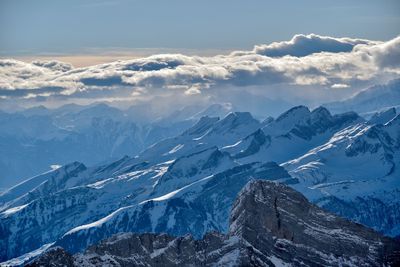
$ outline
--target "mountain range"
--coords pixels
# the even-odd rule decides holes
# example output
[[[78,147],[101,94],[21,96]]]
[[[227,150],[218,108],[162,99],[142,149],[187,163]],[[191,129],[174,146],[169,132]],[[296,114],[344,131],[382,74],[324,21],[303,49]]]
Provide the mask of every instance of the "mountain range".
[[[9,189],[0,195],[0,232],[1,262],[13,259],[12,263],[21,263],[43,253],[52,247],[61,246],[69,254],[81,253],[91,246],[120,232],[155,233],[146,237],[155,240],[176,240],[172,237],[156,235],[161,232],[173,236],[183,236],[189,233],[197,240],[212,238],[206,234],[212,230],[220,233],[215,238],[219,245],[229,240],[228,235],[240,236],[239,230],[232,229],[229,219],[230,213],[235,214],[235,200],[244,186],[254,180],[269,180],[285,184],[300,192],[310,201],[326,210],[355,222],[360,223],[388,236],[394,237],[400,235],[400,174],[398,168],[400,160],[400,117],[393,108],[375,114],[367,120],[354,112],[332,114],[323,106],[311,110],[304,106],[297,106],[274,118],[270,117],[262,121],[257,120],[249,112],[231,112],[221,118],[211,116],[213,112],[203,112],[195,116],[191,115],[193,123],[185,129],[160,140],[135,155],[92,165],[79,162],[70,163],[48,172],[31,178]],[[361,236],[370,231],[365,228],[354,230]],[[279,254],[272,254],[284,262],[288,259]],[[344,239],[349,235],[337,232],[337,237]],[[124,236],[128,238],[141,238],[137,234]],[[264,258],[273,257],[261,251]],[[316,248],[320,244],[314,243],[311,247]],[[217,110],[227,110],[216,106]],[[323,212],[315,207],[317,213]]]
[[[221,104],[215,104],[208,107],[196,106],[179,109],[171,114],[167,114],[163,117],[148,110],[143,111],[141,106],[136,106],[123,110],[102,103],[86,106],[71,104],[57,108],[51,109],[40,106],[12,113],[0,112],[0,151],[0,189],[10,188],[28,177],[50,170],[55,167],[75,161],[79,161],[85,164],[92,165],[118,159],[126,155],[135,155],[150,145],[165,138],[177,135],[195,123],[197,119],[204,115],[211,114],[215,116],[223,116],[231,111],[232,106]]]

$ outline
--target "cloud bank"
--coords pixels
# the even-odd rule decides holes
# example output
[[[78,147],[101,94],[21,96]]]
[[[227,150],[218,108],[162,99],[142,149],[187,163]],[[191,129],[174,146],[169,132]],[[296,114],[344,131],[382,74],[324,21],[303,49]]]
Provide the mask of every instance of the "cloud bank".
[[[345,91],[351,88],[382,82],[399,77],[400,70],[400,37],[384,42],[359,39],[326,37],[312,34],[294,36],[292,40],[288,41],[256,46],[250,51],[236,51],[226,55],[218,55],[209,57],[189,56],[178,54],[161,54],[139,59],[119,61],[82,68],[74,68],[69,64],[56,61],[37,61],[26,63],[11,59],[0,59],[0,98],[17,100],[22,99],[88,99],[97,100],[107,98],[130,98],[134,99],[149,98],[166,94],[173,94],[190,96],[197,95],[206,95],[223,88],[239,88],[252,87],[267,88],[276,86],[280,88],[295,87],[300,91],[304,87],[326,88],[330,90]]]
[[[298,57],[303,57],[314,53],[327,52],[337,53],[342,52],[351,52],[354,47],[359,44],[366,45],[371,45],[378,44],[379,42],[362,39],[340,38],[336,38],[325,36],[321,36],[314,34],[305,35],[301,34],[297,34],[289,41],[279,42],[275,42],[271,44],[267,45],[261,45],[255,46],[254,51],[255,53],[271,57],[280,57],[288,55]]]

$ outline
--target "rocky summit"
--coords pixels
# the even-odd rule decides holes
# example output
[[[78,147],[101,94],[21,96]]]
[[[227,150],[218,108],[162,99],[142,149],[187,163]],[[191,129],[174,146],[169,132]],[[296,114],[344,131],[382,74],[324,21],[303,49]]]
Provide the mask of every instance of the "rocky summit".
[[[229,233],[225,234],[213,232],[207,234],[201,239],[196,239],[189,235],[178,237],[165,234],[146,233],[142,234],[130,233],[120,233],[88,248],[84,253],[70,254],[60,247],[51,248],[27,266],[398,266],[400,262],[400,243],[361,225],[339,217],[328,212],[309,202],[302,194],[283,184],[264,180],[253,180],[243,188],[236,199],[231,212]]]

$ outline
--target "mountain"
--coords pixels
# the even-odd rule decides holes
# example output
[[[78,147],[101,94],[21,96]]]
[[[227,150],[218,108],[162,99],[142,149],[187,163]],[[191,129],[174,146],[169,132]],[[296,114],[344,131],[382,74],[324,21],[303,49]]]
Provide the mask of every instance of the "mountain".
[[[383,125],[379,124],[359,123],[337,132],[327,143],[312,149],[300,157],[282,164],[294,178],[301,182],[293,187],[303,192],[310,199],[325,208],[343,216],[372,227],[393,236],[400,234],[400,215],[398,211],[400,207],[400,174],[399,170],[400,154],[400,115]]]
[[[59,244],[71,253],[84,251],[87,247],[120,232],[153,233],[167,233],[173,236],[190,234],[200,240],[208,231],[217,231],[225,235],[229,230],[228,216],[237,194],[245,184],[254,179],[273,180],[289,185],[302,193],[312,202],[339,215],[373,228],[387,235],[394,236],[399,234],[398,193],[399,131],[398,116],[385,124],[366,121],[354,112],[332,115],[327,109],[322,107],[310,110],[302,105],[291,109],[276,118],[269,118],[261,122],[255,119],[248,112],[230,112],[223,118],[203,116],[191,127],[179,134],[159,141],[135,156],[127,156],[92,166],[75,162],[25,181],[0,195],[0,246],[7,248],[0,251],[1,261],[42,252],[46,248]]]
[[[0,132],[0,144],[2,152],[0,156],[1,176],[0,187],[8,187],[14,185],[22,179],[50,169],[52,165],[62,165],[77,160],[84,161],[90,165],[113,157],[118,157],[138,149],[137,142],[132,142],[138,133],[138,128],[134,123],[118,121],[122,116],[116,119],[117,110],[107,106],[96,106],[85,108],[75,105],[52,110],[43,107],[29,109],[15,114],[1,113],[0,118],[2,125]],[[76,111],[71,113],[71,109]]]
[[[104,105],[86,108],[76,113],[53,111],[50,115],[33,115],[11,114],[5,113],[0,115],[0,121],[2,125],[0,132],[0,170],[0,187],[9,187],[19,182],[24,178],[49,170],[53,166],[66,164],[73,161],[80,161],[90,165],[104,161],[121,157],[127,154],[137,154],[143,147],[141,140],[141,130],[134,122],[127,120],[119,110]]]
[[[261,126],[260,122],[252,117],[250,113],[246,112],[231,112],[221,119],[209,117],[203,117],[192,127],[178,136],[162,140],[146,149],[138,155],[137,162],[145,160],[151,162],[152,164],[175,159],[180,156],[214,146],[218,146],[220,148],[224,146],[233,144],[255,131]]]
[[[198,121],[202,114],[217,116],[225,116],[233,107],[228,104],[213,104],[206,107],[202,106],[186,107],[153,120],[150,115],[148,120],[141,120],[145,117],[146,110],[139,110],[132,107],[126,110],[121,110],[103,103],[98,103],[86,106],[82,106],[71,104],[54,109],[49,109],[43,106],[34,107],[15,113],[0,112],[0,152],[0,189],[7,188],[15,185],[23,179],[49,170],[54,167],[76,161],[82,162],[87,165],[92,165],[117,159],[127,155],[135,156],[149,146],[161,140],[178,135],[189,128]]]
[[[239,161],[244,163],[255,161],[274,161],[280,163],[284,162],[302,155],[312,147],[320,145],[327,141],[335,132],[352,124],[363,121],[357,114],[352,112],[335,115],[331,115],[329,111],[322,107],[317,108],[311,111],[305,106],[297,106],[285,112],[276,119],[270,119],[267,121],[263,122],[263,127],[245,138],[239,142],[222,149],[229,152]]]
[[[114,218],[120,219],[116,216],[109,216],[110,231],[103,234],[115,233],[126,227],[136,227],[137,231],[147,231],[149,226],[156,231],[160,230],[178,234],[191,232],[199,237],[210,229],[227,230],[227,223],[224,219],[236,194],[248,180],[257,177],[267,179],[290,178],[286,171],[277,165],[270,163],[254,163],[241,166],[235,163],[228,154],[222,152],[212,144],[221,141],[214,138],[218,134],[224,136],[226,141],[235,142],[259,126],[259,122],[246,113],[231,113],[221,120],[208,118],[203,118],[191,129],[172,140],[166,139],[134,158],[126,157],[112,163],[89,168],[79,167],[79,172],[67,172],[71,167],[67,166],[23,183],[0,195],[2,209],[0,226],[2,234],[1,242],[7,249],[2,251],[2,258],[12,258],[40,247],[45,244],[53,242],[68,232],[65,238],[78,232],[77,229],[86,230],[93,222],[102,221],[111,214],[124,216],[132,223],[114,225]],[[49,189],[50,185],[60,184],[52,180],[62,180],[64,186],[53,186],[53,191]],[[82,241],[82,248],[95,236],[91,235]],[[151,217],[150,224],[137,221],[139,217],[143,219]],[[173,222],[180,220],[188,220],[177,225]],[[176,144],[186,141],[181,149]],[[174,207],[181,201],[182,208]],[[221,198],[220,202],[214,203],[215,198]],[[30,219],[30,224],[20,223]],[[193,207],[198,207],[198,211],[193,211]],[[194,212],[199,216],[189,216]],[[205,217],[210,222],[204,223]],[[170,213],[162,217],[162,213]],[[164,220],[170,217],[170,222]],[[81,249],[77,244],[76,249]]]
[[[145,234],[125,233],[116,235],[88,248],[84,253],[72,255],[59,247],[53,248],[26,266],[46,266],[50,264],[60,266],[103,266],[109,264],[115,266],[258,266],[288,266],[299,263],[303,266],[371,266],[394,265],[399,264],[400,244],[394,240],[383,236],[367,228],[336,216],[327,212],[308,202],[304,196],[287,186],[267,181],[258,180],[248,183],[241,191],[235,201],[230,217],[230,226],[229,231],[226,235],[210,232],[198,241],[189,235],[176,237],[165,234]]]
[[[364,114],[365,113],[366,115],[380,111],[393,107],[398,108],[400,105],[400,79],[396,79],[391,81],[386,84],[373,86],[366,89],[349,98],[342,101],[334,102],[323,105],[330,110],[335,113],[349,111],[353,111]]]

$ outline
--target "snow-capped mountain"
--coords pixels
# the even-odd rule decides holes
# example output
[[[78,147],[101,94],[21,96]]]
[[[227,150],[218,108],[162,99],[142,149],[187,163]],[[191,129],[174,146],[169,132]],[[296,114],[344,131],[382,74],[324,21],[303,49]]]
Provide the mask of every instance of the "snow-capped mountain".
[[[312,200],[323,207],[349,218],[372,227],[387,234],[396,235],[400,234],[400,212],[400,173],[398,169],[400,160],[400,116],[398,115],[385,124],[376,124],[362,123],[350,126],[336,133],[327,143],[312,149],[302,156],[283,164],[293,177],[298,179],[300,183],[294,187],[302,192]]]
[[[400,244],[358,224],[353,223],[329,213],[308,202],[304,196],[288,187],[271,182],[258,180],[248,183],[239,194],[234,204],[230,217],[230,231],[225,235],[215,232],[208,233],[202,239],[198,240],[189,235],[178,237],[162,234],[145,234],[125,233],[116,235],[88,248],[85,253],[72,255],[59,247],[50,250],[32,262],[27,266],[46,266],[52,264],[63,266],[103,266],[109,264],[115,266],[189,266],[257,266],[290,266],[294,263],[299,263],[303,266],[367,266],[394,265],[399,264]]]
[[[230,153],[241,162],[264,161],[268,160],[280,163],[284,162],[302,155],[312,147],[322,144],[328,140],[336,131],[354,123],[364,121],[356,113],[345,113],[332,116],[328,110],[322,107],[317,108],[311,112],[306,106],[297,106],[284,113],[275,120],[269,120],[264,122],[262,128],[235,144],[225,147],[224,150]]]
[[[118,160],[92,166],[76,162],[27,180],[0,195],[0,246],[5,247],[0,256],[3,261],[26,254],[38,253],[51,246],[59,245],[71,252],[79,252],[105,238],[121,232],[141,232],[168,233],[176,236],[190,233],[198,239],[211,230],[227,233],[229,228],[228,217],[235,198],[245,184],[254,179],[272,180],[287,184],[302,192],[308,199],[329,210],[393,236],[398,235],[400,217],[398,203],[389,199],[399,199],[399,175],[396,167],[399,161],[400,134],[399,115],[383,125],[382,123],[391,116],[381,114],[376,116],[376,121],[366,121],[353,112],[333,115],[326,109],[321,107],[310,111],[307,107],[299,106],[287,111],[276,119],[270,118],[260,122],[246,112],[232,112],[221,118],[203,116],[191,127],[174,137],[164,139],[152,145],[136,156],[124,157]]]

